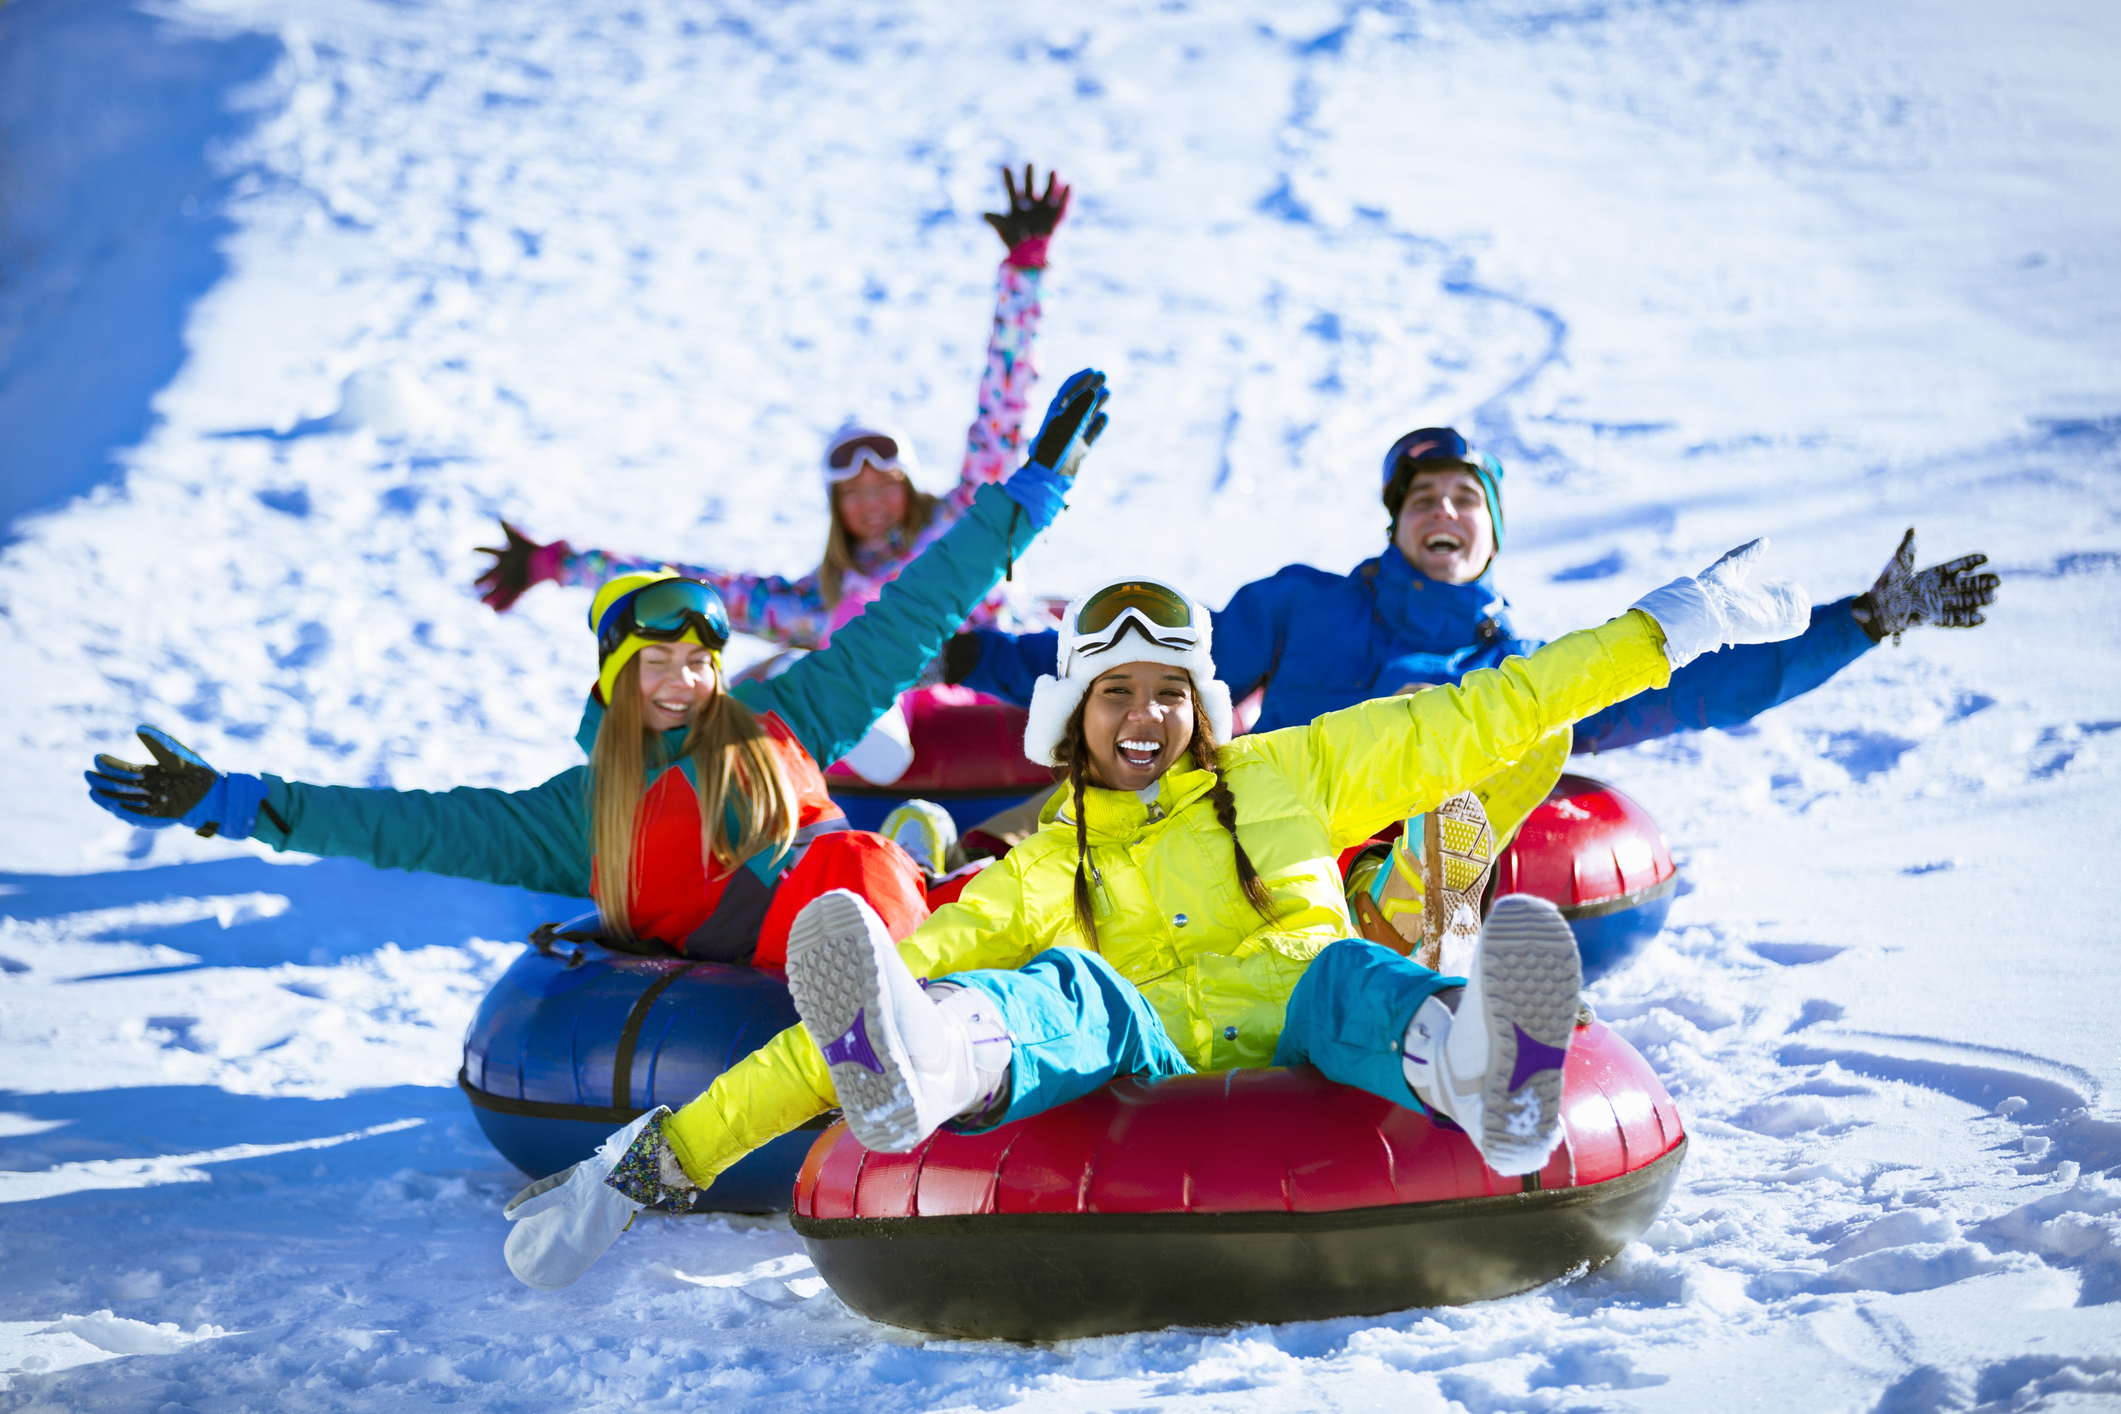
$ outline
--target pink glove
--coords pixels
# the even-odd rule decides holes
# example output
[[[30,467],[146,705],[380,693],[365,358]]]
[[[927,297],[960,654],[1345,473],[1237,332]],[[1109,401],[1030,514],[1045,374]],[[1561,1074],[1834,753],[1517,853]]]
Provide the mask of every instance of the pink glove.
[[[558,582],[564,557],[572,552],[564,540],[541,545],[528,539],[515,526],[503,521],[502,526],[508,542],[502,547],[479,547],[479,552],[494,556],[495,564],[474,581],[474,587],[483,588],[482,601],[498,612],[504,612],[532,585],[542,582]]]

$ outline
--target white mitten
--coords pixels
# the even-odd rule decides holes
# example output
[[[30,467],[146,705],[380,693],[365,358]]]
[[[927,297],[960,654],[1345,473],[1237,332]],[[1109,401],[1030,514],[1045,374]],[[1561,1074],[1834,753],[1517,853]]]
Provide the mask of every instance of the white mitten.
[[[900,701],[894,701],[853,748],[840,759],[867,782],[874,785],[891,785],[898,781],[912,764],[915,752],[910,740],[910,728]]]
[[[1782,641],[1799,635],[1808,627],[1811,605],[1806,591],[1793,581],[1769,579],[1751,581],[1752,567],[1769,546],[1764,536],[1728,552],[1698,576],[1685,576],[1645,595],[1631,607],[1646,611],[1665,631],[1667,660],[1675,670],[1701,655],[1727,645]]]
[[[642,1134],[671,1111],[659,1106],[608,1138],[590,1158],[525,1188],[503,1210],[513,1227],[504,1245],[504,1255],[511,1272],[525,1284],[539,1290],[556,1290],[577,1280],[615,1241],[645,1204],[605,1182]]]

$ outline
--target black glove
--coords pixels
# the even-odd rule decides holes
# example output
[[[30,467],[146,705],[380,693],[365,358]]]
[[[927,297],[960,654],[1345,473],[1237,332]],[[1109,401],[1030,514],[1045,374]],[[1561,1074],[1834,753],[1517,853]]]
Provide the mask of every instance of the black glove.
[[[565,540],[542,545],[527,538],[516,528],[504,520],[501,524],[508,543],[499,547],[477,547],[479,552],[494,556],[495,564],[474,581],[474,587],[486,589],[481,599],[497,612],[507,611],[523,592],[536,583],[558,580],[558,559],[571,550]]]
[[[1047,241],[1064,217],[1072,188],[1057,185],[1057,175],[1050,171],[1043,197],[1036,194],[1033,166],[1026,163],[1021,191],[1016,187],[1013,175],[1006,166],[1002,172],[1010,210],[1003,213],[988,213],[983,216],[1009,248],[1009,263],[1028,268],[1042,268],[1047,262]]]
[[[95,804],[132,825],[158,830],[180,822],[204,836],[219,834],[235,839],[249,838],[261,811],[285,833],[286,824],[266,800],[268,788],[261,776],[237,773],[221,774],[199,755],[157,728],[142,725],[136,732],[154,759],[151,764],[129,763],[106,754],[96,756],[96,770],[85,774]]]
[[[1967,574],[1987,562],[1986,554],[1974,553],[1919,571],[1914,571],[1915,531],[1911,527],[1872,588],[1856,600],[1851,610],[1874,643],[1891,634],[1897,644],[1902,631],[1922,623],[1946,627],[1973,627],[1986,621],[1980,609],[1993,603],[2000,580],[1996,573]]]
[[[982,653],[982,643],[975,632],[960,632],[950,639],[938,661],[941,665],[940,683],[954,686],[962,683],[977,669]]]

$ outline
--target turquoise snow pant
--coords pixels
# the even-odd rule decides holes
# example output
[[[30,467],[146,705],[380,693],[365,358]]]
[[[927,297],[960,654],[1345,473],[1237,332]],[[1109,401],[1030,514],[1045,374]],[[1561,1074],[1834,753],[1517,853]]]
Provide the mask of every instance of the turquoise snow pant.
[[[980,990],[994,1001],[1014,1042],[1008,1103],[1000,1116],[986,1123],[953,1125],[969,1133],[1022,1119],[1067,1102],[1124,1075],[1170,1076],[1193,1073],[1144,996],[1099,955],[1064,946],[1042,952],[1021,970],[973,970],[938,979]],[[1358,1087],[1408,1108],[1422,1109],[1404,1077],[1399,1056],[1406,1028],[1423,1001],[1440,990],[1463,985],[1463,979],[1441,976],[1391,951],[1362,940],[1344,939],[1331,944],[1314,959],[1286,1004],[1284,1026],[1272,1065],[1312,1064],[1336,1082]]]
[[[1094,1090],[1117,1076],[1137,1074],[1161,1077],[1193,1073],[1145,997],[1101,956],[1077,948],[1059,947],[1040,952],[1023,969],[963,971],[938,980],[977,989],[994,1000],[1013,1042],[1008,1105],[1000,1117],[983,1124],[956,1122],[952,1128],[974,1133],[1042,1112]]]
[[[1364,940],[1342,938],[1315,956],[1285,1006],[1284,1027],[1271,1062],[1275,1067],[1310,1063],[1332,1080],[1362,1089],[1405,1107],[1425,1111],[1406,1080],[1401,1059],[1407,1028],[1424,1001],[1440,991],[1466,985],[1463,978],[1442,976],[1389,949]]]

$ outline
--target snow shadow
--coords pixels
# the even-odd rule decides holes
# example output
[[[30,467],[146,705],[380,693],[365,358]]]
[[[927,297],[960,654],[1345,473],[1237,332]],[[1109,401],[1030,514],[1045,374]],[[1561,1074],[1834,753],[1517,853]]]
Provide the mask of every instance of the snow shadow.
[[[2050,1122],[2082,1112],[2094,1087],[2084,1080],[2067,1075],[2063,1067],[2029,1056],[1962,1043],[1848,1033],[1843,1037],[1785,1044],[1775,1053],[1778,1063],[1785,1066],[1821,1065],[1832,1061],[1848,1072],[1920,1086],[1990,1111],[2014,1097],[2026,1102],[2009,1113],[2024,1116],[2024,1122]]]
[[[1863,730],[1847,730],[1830,733],[1822,755],[1842,766],[1858,784],[1893,769],[1904,754],[1918,746],[1918,742],[1886,732]]]
[[[367,954],[393,942],[406,951],[429,945],[458,946],[473,936],[501,942],[524,939],[539,923],[577,916],[590,908],[588,902],[467,880],[381,869],[354,860],[327,859],[308,864],[278,864],[246,856],[220,861],[81,875],[0,874],[0,918],[53,923],[65,932],[85,939],[118,939],[167,946],[199,960],[185,966],[272,967],[284,964],[325,965]],[[27,970],[21,960],[11,960],[8,971]]]
[[[227,270],[220,246],[234,228],[226,213],[231,177],[215,170],[214,151],[249,125],[233,95],[268,74],[282,51],[278,39],[260,34],[210,36],[157,19],[132,0],[21,0],[0,8],[0,132],[7,136],[0,167],[0,428],[0,537],[10,536],[21,515],[83,493],[116,473],[115,454],[143,440],[153,421],[152,400],[185,360],[184,328],[193,305]]]
[[[1621,573],[1629,566],[1624,552],[1617,548],[1597,560],[1561,570],[1550,576],[1553,582],[1580,582],[1612,577]]]
[[[251,1176],[310,1177],[321,1161],[339,1177],[385,1177],[409,1165],[416,1150],[456,1124],[471,1156],[490,1153],[496,1170],[514,1174],[481,1137],[467,1101],[454,1086],[400,1086],[360,1091],[340,1098],[314,1099],[236,1094],[211,1086],[151,1086],[94,1091],[29,1094],[0,1093],[0,1110],[16,1133],[0,1139],[0,1172],[33,1173],[61,1165],[158,1158],[186,1158],[210,1180]],[[142,1184],[99,1183],[91,1176],[78,1191],[91,1194],[129,1186],[154,1187],[187,1179],[167,1178]],[[222,1158],[200,1157],[240,1146],[255,1146],[280,1152]],[[381,1131],[367,1137],[319,1147],[313,1142],[366,1132]],[[7,1184],[0,1181],[0,1200],[7,1198]],[[0,1216],[13,1205],[0,1202]]]

